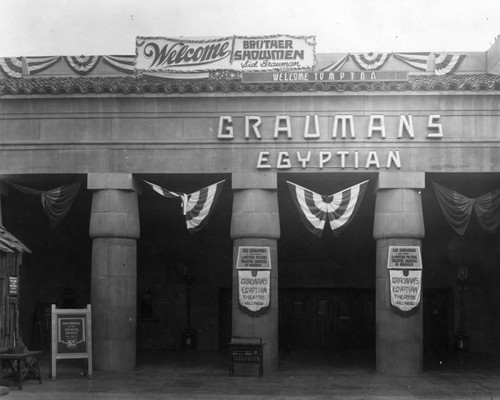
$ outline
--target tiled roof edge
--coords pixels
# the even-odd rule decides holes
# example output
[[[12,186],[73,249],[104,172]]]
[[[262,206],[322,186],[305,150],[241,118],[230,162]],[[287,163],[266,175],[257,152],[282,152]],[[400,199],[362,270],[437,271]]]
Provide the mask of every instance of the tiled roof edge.
[[[107,77],[61,77],[39,78],[12,78],[0,79],[0,96],[13,95],[54,95],[77,94],[131,94],[162,93],[166,94],[183,93],[195,93],[268,92],[358,92],[362,91],[375,92],[440,91],[495,91],[500,90],[500,75],[484,73],[482,74],[450,74],[441,76],[433,75],[410,75],[408,81],[370,82],[315,82],[243,83],[238,80],[220,80],[210,79],[188,80],[179,80],[133,76]]]

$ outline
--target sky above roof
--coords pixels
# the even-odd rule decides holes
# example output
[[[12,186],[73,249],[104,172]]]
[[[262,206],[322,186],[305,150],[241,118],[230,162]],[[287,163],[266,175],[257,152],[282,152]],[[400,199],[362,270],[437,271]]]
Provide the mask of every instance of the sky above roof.
[[[0,57],[66,55],[110,55],[135,54],[135,40],[136,36],[193,37],[217,37],[235,35],[255,36],[276,34],[315,35],[317,42],[316,50],[321,53],[443,51],[449,52],[486,51],[500,34],[500,0],[244,0],[33,0],[0,0]]]

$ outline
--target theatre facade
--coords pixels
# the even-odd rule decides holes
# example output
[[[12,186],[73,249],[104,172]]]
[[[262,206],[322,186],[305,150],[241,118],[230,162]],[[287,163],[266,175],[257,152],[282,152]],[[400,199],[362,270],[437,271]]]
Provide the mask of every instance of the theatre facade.
[[[133,370],[140,351],[225,351],[232,336],[261,337],[264,343],[264,374],[278,369],[281,361],[290,355],[340,362],[358,360],[383,373],[413,373],[451,366],[455,360],[500,362],[500,261],[500,170],[500,41],[487,50],[474,52],[317,54],[314,36],[275,35],[266,37],[189,38],[137,37],[135,55],[105,56],[8,57],[0,59],[0,180],[2,225],[31,250],[20,265],[18,334],[31,349],[48,349],[47,306],[78,308],[91,304],[94,370]],[[3,284],[0,302],[10,301]]]

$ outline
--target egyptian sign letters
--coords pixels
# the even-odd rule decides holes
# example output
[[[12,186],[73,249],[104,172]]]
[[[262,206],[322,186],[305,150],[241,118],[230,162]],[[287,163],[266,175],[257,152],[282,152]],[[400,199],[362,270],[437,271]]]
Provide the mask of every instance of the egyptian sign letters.
[[[345,143],[381,143],[387,140],[395,140],[401,143],[416,139],[439,140],[444,137],[444,129],[440,114],[419,115],[403,114],[396,116],[380,114],[361,115],[333,113],[329,115],[310,114],[300,115],[251,115],[241,116],[223,115],[219,117],[217,136],[218,140],[248,143],[252,146],[256,143],[266,148],[258,152],[255,163],[257,170],[269,170],[308,169],[312,168],[323,169],[401,169],[403,165],[402,153],[398,147],[382,148],[377,149],[364,147],[349,149],[345,148]],[[275,147],[274,143],[286,146],[278,151],[270,151],[269,147]],[[321,143],[322,147],[314,146],[314,142]],[[295,141],[302,146],[297,147]]]

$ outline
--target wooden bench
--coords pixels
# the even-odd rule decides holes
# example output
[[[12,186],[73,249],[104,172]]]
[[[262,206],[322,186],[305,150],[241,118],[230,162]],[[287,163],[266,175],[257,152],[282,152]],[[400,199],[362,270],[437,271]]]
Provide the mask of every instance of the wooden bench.
[[[259,378],[261,378],[263,374],[263,345],[261,337],[232,337],[231,341],[229,344],[229,354],[230,358],[229,375],[230,377],[234,375],[234,368],[235,364],[254,364],[258,365],[259,371]]]
[[[40,385],[42,381],[39,365],[39,355],[43,354],[41,351],[27,351],[27,350],[21,353],[12,353],[6,352],[0,353],[0,360],[2,364],[2,374],[0,378],[0,385],[15,386],[22,390],[22,382],[31,379],[39,380]]]

